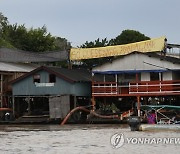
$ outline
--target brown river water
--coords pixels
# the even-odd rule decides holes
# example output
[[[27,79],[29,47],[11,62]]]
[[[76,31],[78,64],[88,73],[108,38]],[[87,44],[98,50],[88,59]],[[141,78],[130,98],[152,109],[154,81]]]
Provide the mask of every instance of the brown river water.
[[[132,132],[127,125],[113,124],[102,124],[100,125],[91,124],[87,125],[66,125],[62,126],[58,125],[0,125],[0,154],[38,154],[101,154],[157,154],[180,154],[180,139],[179,142],[161,143],[154,142],[148,143],[137,142],[137,138],[151,138],[149,139],[158,138],[162,139],[165,138],[180,138],[180,132],[168,131],[160,131]],[[111,137],[116,134],[122,134],[126,140],[122,146],[118,147],[113,146]],[[126,138],[136,138],[132,142],[128,143]]]

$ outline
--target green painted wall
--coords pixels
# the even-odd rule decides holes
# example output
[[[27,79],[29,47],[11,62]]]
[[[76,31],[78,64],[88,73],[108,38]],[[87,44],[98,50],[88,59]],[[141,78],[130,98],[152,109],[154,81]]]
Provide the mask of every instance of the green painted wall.
[[[89,83],[70,83],[58,77],[56,77],[56,83],[51,87],[36,87],[35,83],[33,81],[33,75],[32,75],[28,77],[27,77],[20,81],[15,83],[12,85],[13,91],[13,95],[58,95],[69,94],[79,96],[91,96],[91,84]],[[45,71],[38,71],[40,72],[35,73],[40,75],[40,82],[43,83],[49,83],[49,73]]]

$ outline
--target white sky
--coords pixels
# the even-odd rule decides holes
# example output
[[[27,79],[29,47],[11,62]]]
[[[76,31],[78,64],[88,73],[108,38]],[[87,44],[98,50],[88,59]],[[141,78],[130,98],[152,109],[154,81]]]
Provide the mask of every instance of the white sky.
[[[4,16],[8,17],[9,22],[12,24],[16,23],[20,24],[24,24],[28,28],[32,27],[37,28],[46,25],[47,29],[52,35],[66,38],[74,47],[82,44],[86,41],[93,41],[98,38],[102,39],[107,37],[109,39],[114,38],[120,34],[123,30],[127,29],[131,29],[139,31],[144,34],[152,38],[154,38],[162,36],[166,36],[168,40],[168,43],[175,43],[180,44],[180,0],[0,0],[0,12],[2,12]]]

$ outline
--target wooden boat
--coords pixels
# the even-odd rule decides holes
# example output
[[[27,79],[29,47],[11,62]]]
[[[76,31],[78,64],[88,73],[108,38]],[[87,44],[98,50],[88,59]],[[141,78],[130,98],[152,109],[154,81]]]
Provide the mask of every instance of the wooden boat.
[[[165,130],[172,131],[170,130],[176,131],[180,131],[180,116],[179,114],[180,110],[180,106],[164,105],[142,105],[141,108],[141,110],[145,112],[146,118],[150,112],[154,111],[155,115],[155,123],[157,124],[142,124],[142,122],[143,118],[141,117],[136,116],[132,117],[129,118],[129,124],[132,131],[146,131],[151,130],[149,131],[160,130]]]

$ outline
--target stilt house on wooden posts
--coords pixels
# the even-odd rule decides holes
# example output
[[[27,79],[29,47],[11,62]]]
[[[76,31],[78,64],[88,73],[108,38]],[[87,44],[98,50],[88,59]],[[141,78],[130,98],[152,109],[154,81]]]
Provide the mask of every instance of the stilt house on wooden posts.
[[[14,105],[14,109],[17,116],[28,115],[49,115],[51,119],[61,119],[65,117],[69,111],[77,106],[83,105],[89,105],[91,96],[91,74],[88,70],[80,69],[69,69],[54,67],[48,67],[42,66],[24,75],[17,79],[12,82],[13,91]]]

